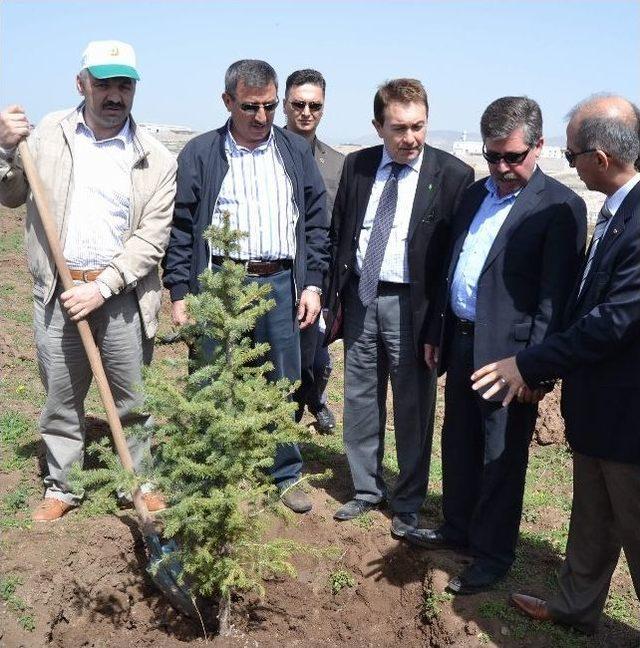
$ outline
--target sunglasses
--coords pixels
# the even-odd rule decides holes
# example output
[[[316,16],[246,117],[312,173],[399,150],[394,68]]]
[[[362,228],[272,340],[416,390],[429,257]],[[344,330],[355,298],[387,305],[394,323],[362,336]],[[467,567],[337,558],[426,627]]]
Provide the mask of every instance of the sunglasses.
[[[599,149],[590,148],[592,149],[588,149],[578,152],[574,152],[569,149],[565,149],[563,152],[566,159],[570,166],[573,167],[575,163],[575,159],[579,156],[588,153],[595,152]]]
[[[275,111],[279,103],[279,99],[274,102],[268,103],[241,103],[240,108],[243,112],[257,114],[262,107],[265,112],[269,113]]]
[[[315,113],[320,111],[323,107],[323,103],[319,102],[292,101],[289,101],[290,105],[297,111],[302,111],[308,106],[310,111]]]
[[[503,154],[493,151],[488,150],[483,145],[482,154],[486,161],[492,164],[498,164],[502,159],[508,165],[514,165],[522,163],[531,150],[531,146],[524,151],[520,152],[507,152]]]

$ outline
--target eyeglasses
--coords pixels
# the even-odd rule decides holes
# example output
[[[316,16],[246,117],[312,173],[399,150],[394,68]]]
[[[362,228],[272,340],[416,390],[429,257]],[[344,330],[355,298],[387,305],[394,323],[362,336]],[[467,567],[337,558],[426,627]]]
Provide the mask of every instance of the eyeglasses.
[[[499,153],[499,152],[487,150],[483,144],[482,155],[490,164],[498,164],[502,159],[508,165],[516,165],[522,163],[531,150],[531,146],[524,151],[520,152],[507,152],[503,154]]]
[[[588,149],[578,152],[574,152],[569,149],[565,149],[563,152],[566,159],[570,166],[572,167],[574,166],[576,157],[588,153],[595,152],[599,149],[590,148],[592,149]]]
[[[240,103],[240,109],[244,112],[257,114],[262,107],[265,112],[269,113],[275,111],[279,103],[279,99],[274,102],[268,103]]]
[[[308,106],[310,111],[314,113],[320,111],[323,107],[323,103],[319,102],[313,102],[299,101],[289,101],[290,105],[297,111],[302,111]]]

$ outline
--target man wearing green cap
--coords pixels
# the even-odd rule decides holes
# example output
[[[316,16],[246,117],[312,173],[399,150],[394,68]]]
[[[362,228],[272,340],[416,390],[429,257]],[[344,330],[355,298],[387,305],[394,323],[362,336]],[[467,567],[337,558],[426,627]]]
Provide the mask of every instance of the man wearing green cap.
[[[151,361],[161,290],[157,268],[167,246],[175,193],[176,161],[160,143],[137,127],[130,114],[139,77],[133,47],[118,41],[92,41],[85,50],[75,84],[84,101],[75,109],[48,114],[32,132],[23,108],[13,104],[0,113],[0,203],[11,208],[27,203],[26,240],[28,263],[34,282],[34,325],[38,362],[47,397],[40,420],[40,430],[46,447],[48,468],[45,497],[33,513],[34,521],[52,521],[79,504],[82,494],[72,492],[68,479],[71,466],[84,460],[84,401],[91,382],[91,371],[74,322],[85,318],[89,323],[100,352],[123,426],[150,427],[150,416],[140,411],[144,400],[138,387],[142,379],[142,367]],[[63,252],[75,284],[71,290],[63,291],[16,147],[25,136],[52,205]],[[149,451],[149,436],[143,432],[132,435],[129,445],[136,467]],[[149,491],[145,496],[150,511],[165,506],[160,495]]]

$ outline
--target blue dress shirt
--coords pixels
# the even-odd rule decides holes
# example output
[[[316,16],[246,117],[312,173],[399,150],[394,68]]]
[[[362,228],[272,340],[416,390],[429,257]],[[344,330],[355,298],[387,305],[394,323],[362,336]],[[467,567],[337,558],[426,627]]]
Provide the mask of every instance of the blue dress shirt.
[[[475,321],[476,313],[477,291],[478,280],[489,252],[498,233],[505,221],[520,191],[500,197],[493,179],[489,177],[485,184],[488,193],[481,205],[472,222],[462,247],[455,270],[451,287],[451,306],[454,314],[461,319]]]

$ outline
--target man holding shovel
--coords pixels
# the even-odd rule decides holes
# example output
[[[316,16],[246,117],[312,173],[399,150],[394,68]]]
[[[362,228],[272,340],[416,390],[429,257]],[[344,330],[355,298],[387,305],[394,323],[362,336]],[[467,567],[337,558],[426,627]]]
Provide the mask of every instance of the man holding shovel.
[[[176,162],[162,145],[137,127],[130,114],[139,75],[132,46],[118,41],[94,41],[85,50],[76,84],[83,101],[77,109],[48,114],[30,135],[29,123],[21,106],[10,106],[0,113],[0,203],[13,208],[27,202],[26,237],[28,264],[34,280],[34,326],[39,368],[47,395],[39,426],[46,447],[49,475],[45,478],[46,494],[32,515],[35,521],[51,521],[59,518],[79,503],[80,495],[72,492],[67,479],[72,465],[84,459],[84,401],[93,376],[75,322],[86,319],[95,338],[122,425],[140,428],[128,440],[134,466],[138,467],[149,450],[149,415],[141,412],[143,397],[139,390],[143,366],[151,361],[161,290],[157,268],[167,245],[175,192]],[[66,262],[75,285],[64,291],[26,177],[22,160],[15,148],[25,136],[49,200]],[[150,512],[165,507],[160,494],[149,492],[143,496]]]

